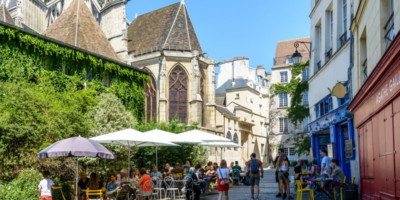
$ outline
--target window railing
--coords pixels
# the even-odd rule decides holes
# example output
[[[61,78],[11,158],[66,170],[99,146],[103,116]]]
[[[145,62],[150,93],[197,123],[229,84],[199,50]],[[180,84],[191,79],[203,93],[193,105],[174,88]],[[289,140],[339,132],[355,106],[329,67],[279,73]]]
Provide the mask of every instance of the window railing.
[[[339,42],[338,48],[341,48],[348,40],[347,35],[347,31],[346,31],[339,37],[338,44]]]
[[[395,37],[394,24],[394,17],[393,13],[392,13],[389,18],[386,24],[385,23],[384,29],[386,32],[385,36],[386,48],[388,48],[393,41]]]
[[[368,76],[367,61],[367,57],[362,63],[362,81],[363,83],[367,80]]]
[[[332,56],[332,48],[330,48],[326,53],[325,51],[325,56],[326,62],[330,60]]]

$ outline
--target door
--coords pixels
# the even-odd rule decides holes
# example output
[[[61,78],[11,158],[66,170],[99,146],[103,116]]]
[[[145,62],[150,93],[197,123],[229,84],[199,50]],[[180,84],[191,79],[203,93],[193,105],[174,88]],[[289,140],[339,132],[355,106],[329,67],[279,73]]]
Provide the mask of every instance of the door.
[[[395,146],[394,144],[395,158],[395,177],[396,181],[395,182],[396,192],[396,196],[399,197],[400,197],[400,97],[398,97],[393,103],[393,120],[394,134],[394,138]]]
[[[395,195],[395,191],[394,160],[394,137],[393,133],[392,104],[387,106],[377,114],[377,118],[374,122],[374,136],[379,136],[378,143],[379,143],[378,154],[378,160],[377,164],[379,169],[379,173],[376,178],[378,179],[377,186],[380,187],[378,195],[382,197],[391,197]],[[377,143],[374,139],[374,145]]]
[[[374,195],[375,191],[375,185],[374,156],[374,143],[373,132],[372,127],[373,121],[369,120],[363,127],[359,128],[359,143],[360,165],[361,185],[362,199],[372,199]]]

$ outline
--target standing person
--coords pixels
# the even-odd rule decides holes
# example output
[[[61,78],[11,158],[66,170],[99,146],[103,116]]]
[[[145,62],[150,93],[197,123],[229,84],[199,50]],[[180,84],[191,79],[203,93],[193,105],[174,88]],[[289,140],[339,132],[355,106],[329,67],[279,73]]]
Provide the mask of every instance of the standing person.
[[[277,164],[278,178],[280,183],[279,184],[280,186],[279,191],[281,195],[280,196],[284,199],[286,199],[287,196],[289,199],[293,199],[293,198],[290,194],[289,175],[289,162],[288,162],[285,154],[284,154],[280,156]]]
[[[263,178],[263,172],[262,163],[260,160],[256,159],[256,154],[254,153],[252,153],[250,157],[251,158],[247,163],[248,169],[250,169],[249,172],[251,188],[251,199],[254,199],[254,187],[256,190],[256,196],[255,200],[258,200],[259,198],[259,189],[260,177]],[[261,173],[261,177],[260,175]]]
[[[51,190],[54,189],[62,189],[62,187],[60,187],[54,186],[54,182],[50,179],[50,174],[48,171],[44,171],[43,174],[44,179],[40,181],[38,188],[39,196],[39,200],[52,200],[52,195]]]
[[[280,157],[280,156],[284,155],[284,149],[280,148],[282,149],[278,149],[278,155],[275,159],[273,163],[276,169],[278,168],[277,165],[278,161]],[[278,191],[280,191],[281,186],[280,183],[278,176],[278,174],[279,170],[276,170],[275,175],[275,179],[278,184]],[[279,192],[278,193],[276,196],[277,197],[281,197],[281,193]],[[286,159],[289,163],[289,161],[286,156]]]
[[[225,193],[225,200],[229,200],[229,194],[228,196],[229,187],[229,183],[227,183],[229,179],[229,169],[227,166],[227,162],[224,160],[222,160],[220,164],[220,166],[217,170],[218,179],[218,183],[217,188],[218,186],[219,195],[218,200],[222,200],[222,197]]]
[[[323,178],[328,178],[330,173],[330,168],[331,158],[327,156],[327,151],[325,150],[321,150],[322,161],[321,164],[321,174]]]

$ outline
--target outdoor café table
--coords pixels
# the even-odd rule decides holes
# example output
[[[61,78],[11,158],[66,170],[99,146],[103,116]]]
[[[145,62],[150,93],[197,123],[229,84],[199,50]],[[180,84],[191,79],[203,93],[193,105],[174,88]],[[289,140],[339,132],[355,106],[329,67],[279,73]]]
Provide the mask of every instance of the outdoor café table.
[[[312,181],[313,185],[312,189],[313,189],[315,195],[315,199],[322,199],[320,200],[327,199],[332,200],[334,199],[332,195],[328,191],[321,187],[320,183],[331,183],[333,180],[333,178],[318,178],[313,180]],[[330,185],[329,187],[331,187]]]

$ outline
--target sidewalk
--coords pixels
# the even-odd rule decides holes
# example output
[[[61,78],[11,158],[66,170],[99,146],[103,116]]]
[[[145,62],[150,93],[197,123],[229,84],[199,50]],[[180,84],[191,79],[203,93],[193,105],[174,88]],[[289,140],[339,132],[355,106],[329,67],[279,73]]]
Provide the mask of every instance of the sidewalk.
[[[277,198],[275,197],[278,191],[278,187],[276,182],[275,181],[275,169],[265,169],[264,172],[264,177],[265,178],[261,179],[260,186],[260,200],[273,200],[277,199],[282,200],[282,198]],[[230,200],[250,200],[251,198],[250,190],[250,186],[244,186],[240,185],[242,186],[234,186],[230,188],[229,193]],[[210,195],[205,198],[205,199],[210,200],[216,200],[218,199],[218,195]],[[293,192],[293,184],[290,185],[292,185],[291,189],[292,195],[295,200],[296,196]],[[307,195],[303,195],[304,198]]]

